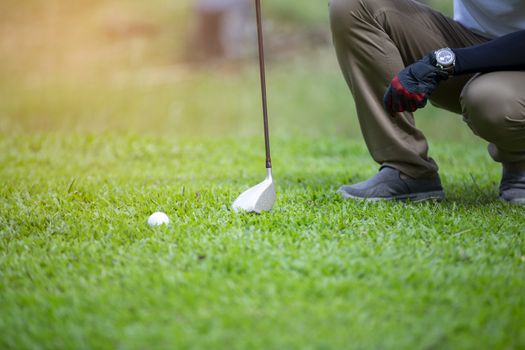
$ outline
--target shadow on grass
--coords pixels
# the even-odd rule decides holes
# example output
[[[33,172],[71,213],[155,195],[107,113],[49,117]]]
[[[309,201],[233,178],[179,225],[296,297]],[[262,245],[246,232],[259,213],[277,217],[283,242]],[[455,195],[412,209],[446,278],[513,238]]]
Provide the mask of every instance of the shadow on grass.
[[[481,206],[502,203],[499,199],[497,191],[489,186],[480,187],[474,184],[469,185],[461,184],[450,184],[445,189],[446,196],[443,205],[448,206],[462,205],[463,206]]]
[[[305,174],[299,178],[292,176],[283,177],[279,182],[280,189],[284,192],[294,192],[299,196],[319,198],[330,198],[335,199],[340,196],[336,193],[341,184],[356,183],[363,180],[355,178],[350,178],[345,174],[340,173],[326,174],[317,174]],[[444,208],[454,208],[458,206],[465,207],[478,207],[497,205],[507,205],[499,200],[497,188],[491,183],[469,183],[465,182],[451,183],[444,184],[445,199],[438,203]],[[405,202],[406,205],[420,205],[424,203],[415,203]]]

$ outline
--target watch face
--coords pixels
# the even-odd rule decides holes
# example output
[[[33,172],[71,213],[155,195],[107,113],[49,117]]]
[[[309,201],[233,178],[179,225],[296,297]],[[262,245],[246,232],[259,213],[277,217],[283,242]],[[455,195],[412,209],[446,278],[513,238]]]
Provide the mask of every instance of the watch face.
[[[439,49],[435,54],[437,63],[443,66],[449,66],[453,64],[455,60],[455,55],[452,50],[448,49]]]

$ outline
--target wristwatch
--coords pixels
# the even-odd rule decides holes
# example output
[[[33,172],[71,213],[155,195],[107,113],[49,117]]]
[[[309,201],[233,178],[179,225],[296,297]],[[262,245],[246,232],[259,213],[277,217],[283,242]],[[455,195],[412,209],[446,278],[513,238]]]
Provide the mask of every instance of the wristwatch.
[[[442,70],[447,72],[448,74],[453,75],[456,61],[456,57],[453,51],[449,48],[442,48],[434,52],[434,54],[436,61],[436,66]]]

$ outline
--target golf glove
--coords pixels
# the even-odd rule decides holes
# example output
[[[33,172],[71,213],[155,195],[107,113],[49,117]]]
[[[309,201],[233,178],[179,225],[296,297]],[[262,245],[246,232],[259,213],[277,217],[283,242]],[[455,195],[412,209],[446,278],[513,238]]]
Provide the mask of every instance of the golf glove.
[[[435,66],[435,61],[434,54],[429,54],[420,60],[402,70],[394,77],[386,91],[383,100],[386,110],[390,112],[401,112],[405,111],[414,112],[417,108],[422,108],[426,105],[429,95],[438,87],[439,82],[448,78],[448,73]]]

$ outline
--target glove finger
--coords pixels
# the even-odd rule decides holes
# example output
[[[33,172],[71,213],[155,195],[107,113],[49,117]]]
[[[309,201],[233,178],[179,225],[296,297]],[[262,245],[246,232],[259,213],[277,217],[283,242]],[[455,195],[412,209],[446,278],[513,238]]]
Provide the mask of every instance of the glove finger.
[[[400,112],[404,111],[403,101],[402,103],[403,94],[399,93],[395,88],[390,88],[389,91],[389,97],[388,95],[389,101],[388,101],[390,105],[389,111],[392,112]]]
[[[415,101],[415,104],[416,108],[422,108],[426,106],[428,99],[429,98],[425,95],[426,96],[422,99]]]
[[[402,95],[399,94],[396,89],[391,89],[390,92],[391,104],[390,111],[393,112],[399,112],[403,111],[403,110],[400,99]]]
[[[406,110],[410,112],[413,112],[417,110],[417,108],[415,102],[411,100],[407,101],[408,103],[408,108]]]
[[[414,100],[410,98],[411,97],[405,95],[401,95],[400,98],[400,104],[402,105],[403,109],[403,111],[407,111],[412,112],[416,109],[412,108],[414,107]]]
[[[395,77],[393,80],[391,85],[395,90],[399,96],[405,100],[412,100],[416,103],[422,101],[426,96],[426,94],[422,92],[412,92],[403,85],[402,81],[398,78]],[[417,84],[414,84],[413,87],[417,87]],[[408,107],[408,102],[404,105]]]
[[[425,93],[415,93],[410,95],[410,99],[412,99],[416,104],[427,99],[427,94]]]
[[[393,106],[392,110],[395,112],[404,112],[405,110],[404,105],[402,101],[402,95],[397,95],[393,100]]]
[[[393,100],[392,92],[392,88],[393,87],[389,86],[385,93],[383,98],[383,102],[384,106],[387,111],[392,111],[392,105],[393,103],[392,98]]]

